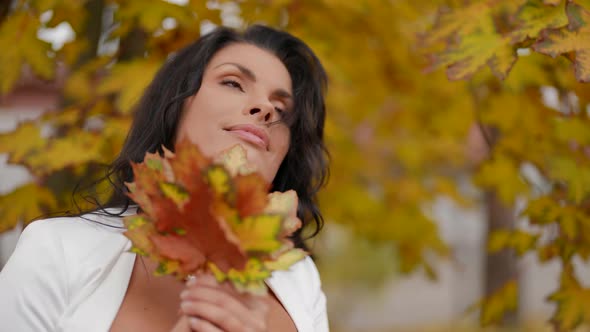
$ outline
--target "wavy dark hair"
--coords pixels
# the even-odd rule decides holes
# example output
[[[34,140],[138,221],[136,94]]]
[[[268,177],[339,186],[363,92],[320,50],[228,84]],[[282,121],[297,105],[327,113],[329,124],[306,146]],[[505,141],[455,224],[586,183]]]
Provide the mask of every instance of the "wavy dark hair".
[[[205,69],[212,58],[219,50],[231,44],[238,43],[252,44],[273,54],[285,65],[291,77],[293,90],[294,112],[288,123],[291,134],[290,147],[272,183],[272,191],[296,190],[299,198],[298,216],[305,225],[292,237],[297,247],[304,247],[301,231],[310,223],[315,223],[315,227],[308,237],[314,237],[322,228],[323,219],[317,204],[317,192],[327,182],[328,172],[328,155],[324,142],[325,102],[324,97],[327,87],[327,76],[320,62],[309,47],[299,39],[285,32],[259,25],[254,25],[242,32],[224,27],[220,27],[202,37],[192,44],[180,50],[168,59],[147,88],[134,110],[134,120],[120,154],[109,167],[106,177],[112,185],[114,192],[107,204],[99,204],[101,213],[107,213],[104,209],[112,207],[122,207],[121,216],[133,202],[126,194],[127,190],[124,183],[134,181],[130,162],[141,162],[147,152],[161,152],[162,145],[173,151],[178,125],[183,113],[186,98],[195,95],[200,87]]]

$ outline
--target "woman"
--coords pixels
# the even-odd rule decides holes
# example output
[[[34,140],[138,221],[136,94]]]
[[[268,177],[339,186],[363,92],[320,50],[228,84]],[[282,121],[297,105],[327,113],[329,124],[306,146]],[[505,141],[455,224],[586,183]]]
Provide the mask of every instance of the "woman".
[[[317,190],[323,185],[327,170],[326,154],[323,141],[325,73],[318,59],[304,43],[289,34],[261,26],[254,26],[241,33],[221,27],[174,55],[158,73],[137,106],[134,122],[120,155],[111,166],[110,176],[115,190],[114,198],[98,211],[78,217],[59,218],[36,221],[25,229],[12,256],[0,274],[0,292],[3,304],[0,310],[1,331],[235,331],[327,331],[326,301],[314,263],[308,258],[295,264],[290,270],[274,273],[266,282],[272,292],[261,298],[239,294],[229,286],[217,284],[211,276],[200,276],[184,284],[171,277],[152,277],[155,263],[129,252],[131,244],[122,234],[121,217],[136,213],[136,206],[126,197],[123,183],[133,180],[129,161],[140,162],[146,153],[159,150],[162,145],[172,150],[175,142],[186,138],[197,144],[206,155],[213,156],[238,143],[246,148],[249,160],[272,185],[272,191],[296,190],[300,203],[298,215],[304,224],[314,223],[318,232],[322,219],[315,202]],[[297,246],[303,247],[301,233],[292,237]]]

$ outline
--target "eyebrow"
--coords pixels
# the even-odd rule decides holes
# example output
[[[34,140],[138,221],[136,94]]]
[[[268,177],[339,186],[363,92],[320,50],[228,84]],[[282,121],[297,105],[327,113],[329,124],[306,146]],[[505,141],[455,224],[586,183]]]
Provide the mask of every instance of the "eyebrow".
[[[217,68],[224,65],[230,65],[234,66],[239,69],[241,73],[245,75],[248,79],[254,82],[258,81],[257,80],[256,76],[253,71],[252,71],[248,68],[241,65],[237,63],[230,62],[226,62],[218,65],[213,68]],[[293,99],[293,98],[290,93],[285,90],[281,88],[279,88],[273,92],[273,94],[279,97]]]

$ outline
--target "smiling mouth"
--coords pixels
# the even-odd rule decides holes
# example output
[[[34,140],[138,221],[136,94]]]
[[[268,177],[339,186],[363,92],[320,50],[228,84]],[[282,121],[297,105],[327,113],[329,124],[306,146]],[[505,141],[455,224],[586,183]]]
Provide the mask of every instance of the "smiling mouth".
[[[267,151],[268,151],[268,140],[265,133],[258,129],[253,126],[247,125],[241,126],[236,126],[226,129],[225,130],[231,133],[239,138],[244,141],[252,144]]]

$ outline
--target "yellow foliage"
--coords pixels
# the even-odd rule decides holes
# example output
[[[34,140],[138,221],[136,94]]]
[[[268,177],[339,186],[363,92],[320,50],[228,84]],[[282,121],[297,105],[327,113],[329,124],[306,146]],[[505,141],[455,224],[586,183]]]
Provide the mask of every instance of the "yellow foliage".
[[[514,249],[518,255],[522,255],[535,247],[538,235],[531,234],[520,230],[511,231],[503,230],[497,230],[491,234],[488,240],[488,250],[491,254],[507,248]]]
[[[474,177],[474,181],[479,185],[486,188],[494,189],[498,194],[501,200],[507,204],[513,204],[517,196],[521,194],[525,194],[528,190],[528,187],[520,176],[520,170],[518,164],[504,156],[500,155],[485,163]]]
[[[542,30],[549,28],[558,28],[568,24],[568,19],[565,13],[566,0],[558,0],[551,4],[550,4],[545,1],[529,1],[520,8],[516,17],[520,24],[519,23],[518,29],[511,33],[512,42],[520,42],[527,38],[537,38]]]
[[[480,321],[482,325],[486,326],[501,321],[507,311],[516,311],[518,304],[518,283],[514,280],[507,283],[499,289],[481,303],[481,310]]]
[[[575,52],[575,69],[578,80],[584,82],[590,82],[590,2],[581,0],[579,1],[568,1],[567,10],[569,25],[560,29],[548,30],[537,43],[533,46],[536,51],[556,57],[558,55],[571,52]]]
[[[175,19],[178,24],[185,25],[193,23],[193,16],[186,6],[182,6],[165,1],[159,0],[146,0],[142,1],[124,0],[111,0],[112,3],[117,4],[119,8],[116,13],[116,18],[125,24],[133,24],[149,32],[153,32],[161,28],[163,19],[169,17]]]
[[[110,75],[104,80],[103,80],[98,88],[98,92],[102,94],[108,94],[117,93],[118,97],[116,105],[121,112],[128,113],[132,110],[132,106],[137,103],[144,89],[152,79],[161,64],[160,62],[148,59],[139,59],[132,62],[122,63],[118,63],[113,67]]]
[[[573,267],[570,265],[564,268],[561,277],[561,288],[549,296],[549,299],[557,303],[557,309],[552,317],[552,321],[560,331],[569,331],[576,327],[582,322],[586,322],[590,320],[590,289],[581,286],[575,277]]]
[[[588,198],[590,194],[590,165],[567,158],[556,156],[551,161],[550,171],[553,178],[560,181],[570,184],[569,197],[574,203],[580,203]]]
[[[52,78],[55,60],[67,67],[63,98],[69,102],[60,112],[47,113],[36,123],[25,123],[12,133],[0,135],[0,151],[10,153],[9,162],[29,166],[38,187],[14,191],[1,198],[12,211],[0,213],[0,231],[11,227],[17,220],[63,203],[65,195],[48,184],[71,174],[70,188],[78,179],[96,176],[88,165],[112,160],[120,148],[130,124],[130,110],[167,55],[199,36],[202,22],[241,24],[262,22],[285,29],[307,42],[325,65],[330,78],[325,135],[331,155],[331,182],[320,197],[322,211],[328,221],[349,226],[358,237],[395,249],[402,271],[408,272],[422,266],[428,275],[433,271],[427,258],[433,252],[443,256],[449,254],[428,211],[428,205],[442,194],[464,204],[479,198],[458,189],[457,180],[469,176],[480,190],[495,192],[505,203],[512,204],[517,196],[529,200],[524,214],[537,228],[558,227],[557,237],[548,243],[537,241],[537,234],[521,231],[493,233],[489,240],[489,250],[511,248],[520,253],[536,251],[541,259],[557,258],[566,263],[575,256],[590,257],[589,172],[590,124],[585,110],[590,102],[590,89],[572,76],[570,60],[574,60],[578,80],[589,80],[589,0],[384,1],[284,0],[279,1],[249,0],[239,2],[239,20],[230,20],[223,11],[200,0],[190,0],[187,5],[177,5],[161,0],[111,0],[116,24],[105,28],[103,41],[124,40],[132,30],[145,35],[144,50],[120,60],[118,51],[107,57],[95,56],[78,63],[82,53],[90,46],[81,31],[91,15],[83,8],[84,1],[36,0],[28,12],[18,6],[0,26],[0,93],[9,92],[19,77],[22,64],[28,64],[42,78]],[[563,328],[590,319],[578,310],[586,300],[573,296],[578,289],[563,279],[562,290],[550,299],[559,305],[554,321]],[[68,22],[76,33],[76,39],[54,53],[35,36],[40,25],[38,15],[49,8],[54,12],[46,27]],[[516,285],[512,282],[482,305],[482,323],[492,322],[515,307]],[[543,104],[545,87],[555,87],[559,112]],[[524,166],[535,170],[547,185],[540,189],[523,171]],[[478,127],[485,128],[489,142],[478,142],[471,134]],[[466,142],[480,146],[484,157],[474,157],[466,148]],[[41,138],[39,127],[49,125],[57,135]],[[33,191],[41,198],[30,201],[32,209],[21,201]],[[100,125],[88,132],[79,128],[99,118]],[[162,23],[165,18],[173,18],[177,26],[165,31]],[[448,78],[466,80],[449,82]]]
[[[31,183],[20,187],[5,195],[0,196],[0,232],[12,229],[20,220],[26,224],[32,221],[36,218],[40,218],[45,216],[57,207],[57,202],[52,192],[47,188]]]
[[[47,54],[50,50],[49,44],[37,38],[37,31],[39,27],[39,19],[30,13],[23,11],[19,11],[14,13],[0,23],[0,57],[0,61],[3,65],[0,68],[0,94],[6,93],[12,89],[20,75],[23,64],[28,64],[36,74],[45,79],[49,79],[53,77],[54,73],[54,64]]]
[[[92,162],[105,162],[100,152],[102,143],[98,135],[87,131],[79,130],[63,138],[55,138],[50,140],[42,153],[33,154],[24,159],[24,164],[36,175],[46,175],[62,169],[66,167],[84,164]]]
[[[38,153],[46,144],[45,138],[41,137],[40,129],[34,122],[26,122],[21,124],[15,131],[4,134],[0,134],[0,151],[4,152],[9,154],[9,163],[21,163],[29,155],[33,153]]]

